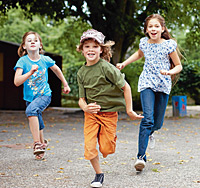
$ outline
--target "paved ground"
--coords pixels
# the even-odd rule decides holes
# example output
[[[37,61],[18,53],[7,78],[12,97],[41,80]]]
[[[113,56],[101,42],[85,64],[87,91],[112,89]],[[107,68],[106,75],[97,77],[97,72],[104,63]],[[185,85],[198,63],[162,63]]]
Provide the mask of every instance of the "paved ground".
[[[84,159],[83,132],[83,114],[80,112],[72,112],[71,110],[63,110],[49,109],[43,113],[46,124],[45,133],[45,137],[51,142],[44,161],[38,161],[34,160],[31,147],[32,139],[27,123],[27,119],[22,111],[0,111],[0,187],[5,188],[90,188],[89,183],[94,177],[94,173],[89,162]],[[200,107],[188,110],[188,117],[175,118],[171,117],[172,114],[170,106],[167,111],[163,128],[155,134],[156,138],[156,148],[152,150],[147,149],[148,161],[146,169],[141,173],[137,174],[133,167],[137,150],[137,144],[139,121],[132,121],[124,114],[120,114],[119,119],[117,135],[118,135],[116,153],[107,157],[106,159],[101,158],[101,165],[105,175],[105,182],[103,188],[195,188],[200,187]]]

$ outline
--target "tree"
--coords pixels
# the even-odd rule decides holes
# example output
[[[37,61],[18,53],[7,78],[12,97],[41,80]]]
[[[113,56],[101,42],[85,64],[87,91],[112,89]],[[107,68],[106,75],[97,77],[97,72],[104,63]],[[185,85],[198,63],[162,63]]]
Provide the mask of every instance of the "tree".
[[[80,40],[80,34],[91,26],[87,24],[80,19],[73,17],[68,17],[64,20],[58,24],[54,23],[54,21],[47,18],[36,15],[32,17],[32,20],[26,18],[20,8],[17,9],[13,8],[7,13],[2,27],[0,27],[0,40],[3,40],[17,43],[21,43],[23,34],[28,31],[35,31],[39,33],[42,39],[44,50],[49,52],[56,53],[62,55],[63,59],[63,64],[71,63],[77,62],[81,60],[84,61],[83,55],[76,53],[76,46]]]
[[[200,17],[199,19],[200,1],[198,0],[167,0],[163,1],[157,0],[94,0],[67,0],[69,1],[59,0],[55,1],[49,0],[44,1],[36,0],[32,1],[28,0],[5,0],[0,2],[0,12],[5,13],[9,9],[20,6],[24,11],[25,15],[31,18],[35,14],[45,15],[56,20],[64,19],[68,15],[79,17],[90,23],[92,27],[100,31],[102,31],[107,38],[106,39],[115,41],[115,52],[113,58],[113,64],[123,60],[127,51],[130,46],[134,45],[135,40],[143,35],[141,29],[144,21],[147,16],[153,13],[159,13],[165,17],[168,26],[174,28],[178,26],[191,28],[191,33],[189,34],[194,40],[188,41],[193,45],[198,45],[200,41],[199,37]]]

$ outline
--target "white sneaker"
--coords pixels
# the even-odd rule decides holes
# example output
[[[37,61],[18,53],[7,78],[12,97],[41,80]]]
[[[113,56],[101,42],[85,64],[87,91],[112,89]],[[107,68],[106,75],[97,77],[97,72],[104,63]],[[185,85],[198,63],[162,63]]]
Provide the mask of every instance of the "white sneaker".
[[[155,138],[153,134],[149,136],[149,148],[152,149],[155,147]]]
[[[140,158],[138,159],[137,160],[134,165],[134,166],[137,172],[138,171],[142,171],[143,169],[144,167],[145,169],[146,163],[143,159]]]

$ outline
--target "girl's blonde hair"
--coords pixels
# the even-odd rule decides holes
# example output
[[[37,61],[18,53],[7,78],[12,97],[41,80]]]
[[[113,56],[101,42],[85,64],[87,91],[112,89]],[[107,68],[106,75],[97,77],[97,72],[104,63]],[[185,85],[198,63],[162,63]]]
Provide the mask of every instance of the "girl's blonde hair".
[[[99,45],[101,47],[102,51],[101,55],[100,53],[100,58],[101,58],[107,61],[108,62],[110,62],[110,60],[112,56],[113,50],[112,52],[111,46],[112,46],[116,43],[113,41],[108,41],[104,44],[101,44],[95,40],[91,38],[87,38],[89,39],[86,39],[78,45],[76,50],[79,52],[82,52],[83,48],[84,42],[88,40],[92,40],[91,39],[95,41],[95,43]]]
[[[43,54],[44,53],[43,48],[42,40],[40,36],[37,32],[32,31],[28,31],[30,32],[26,32],[23,36],[22,39],[22,43],[21,43],[19,48],[18,49],[18,53],[19,57],[21,57],[27,54],[27,50],[22,47],[25,45],[25,41],[28,35],[33,34],[37,37],[38,37],[39,41],[40,39],[40,44],[41,46],[39,50],[39,54]]]
[[[161,27],[165,28],[163,33],[162,31],[161,38],[167,39],[165,40],[172,39],[176,41],[174,38],[172,38],[165,24],[165,20],[161,15],[157,14],[153,14],[149,16],[145,19],[144,28],[144,34],[149,38],[150,38],[149,34],[146,32],[148,24],[151,19],[157,19],[161,25]],[[176,74],[171,76],[172,80],[172,86],[174,86],[178,80],[180,76],[180,73]],[[180,59],[183,59],[184,57],[181,53],[178,46],[177,46],[176,50]],[[170,69],[174,68],[175,66],[171,58],[170,59]]]

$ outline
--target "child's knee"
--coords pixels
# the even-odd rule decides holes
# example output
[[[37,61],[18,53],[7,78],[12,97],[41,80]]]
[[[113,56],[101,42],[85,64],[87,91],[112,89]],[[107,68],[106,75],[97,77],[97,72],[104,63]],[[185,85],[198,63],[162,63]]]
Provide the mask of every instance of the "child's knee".
[[[84,155],[85,159],[90,160],[94,158],[98,155],[98,153],[97,149],[89,150],[85,149],[85,151]]]
[[[39,110],[38,108],[30,104],[31,105],[27,106],[25,113],[27,117],[32,116],[38,116]]]

